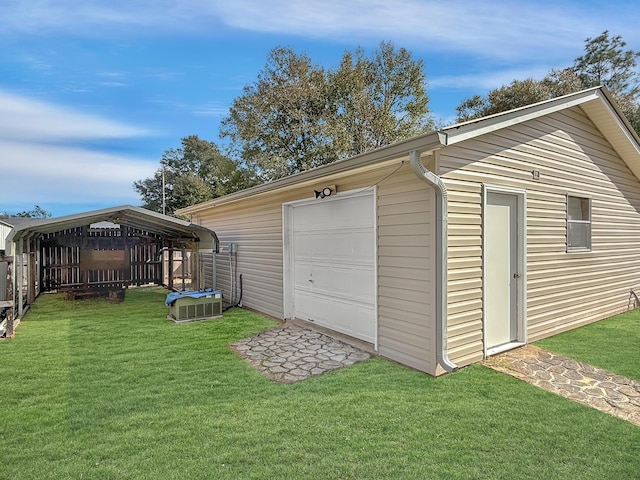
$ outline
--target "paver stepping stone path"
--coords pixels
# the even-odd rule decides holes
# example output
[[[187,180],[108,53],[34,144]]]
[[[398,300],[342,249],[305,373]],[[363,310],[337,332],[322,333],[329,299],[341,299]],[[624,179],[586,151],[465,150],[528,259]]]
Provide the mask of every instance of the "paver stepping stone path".
[[[553,353],[532,345],[528,345],[490,357],[484,361],[484,365],[496,370],[510,375],[549,391],[623,419],[640,426],[640,382],[613,373],[567,357]]]
[[[283,383],[292,383],[333,370],[350,365],[369,358],[370,354],[315,330],[303,328],[292,324],[285,324],[231,344],[231,348],[266,376],[275,381]]]

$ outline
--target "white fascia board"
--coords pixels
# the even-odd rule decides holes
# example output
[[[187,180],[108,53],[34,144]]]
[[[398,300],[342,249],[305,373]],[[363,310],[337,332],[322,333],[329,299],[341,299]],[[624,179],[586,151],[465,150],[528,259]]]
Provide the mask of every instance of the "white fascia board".
[[[441,131],[443,144],[448,146],[502,129],[579,105],[602,97],[600,89],[596,88],[577,93],[503,113],[455,126],[445,128]]]
[[[208,201],[176,210],[177,215],[185,215],[194,214],[208,208],[230,203],[246,198],[300,184],[333,175],[369,166],[382,164],[403,157],[408,157],[411,151],[424,152],[442,147],[439,132],[431,132],[352,157],[282,178],[243,190],[222,196]]]

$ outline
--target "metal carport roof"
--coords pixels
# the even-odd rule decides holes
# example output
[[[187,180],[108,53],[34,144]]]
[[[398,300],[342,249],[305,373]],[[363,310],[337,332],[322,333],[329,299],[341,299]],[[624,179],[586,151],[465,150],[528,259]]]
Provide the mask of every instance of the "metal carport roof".
[[[140,229],[163,236],[171,240],[194,241],[199,242],[199,250],[217,250],[218,240],[216,234],[211,230],[174,217],[168,216],[139,207],[124,205],[65,216],[45,219],[20,219],[6,238],[8,243],[36,237],[41,234],[53,233],[63,230],[92,224],[104,221]]]

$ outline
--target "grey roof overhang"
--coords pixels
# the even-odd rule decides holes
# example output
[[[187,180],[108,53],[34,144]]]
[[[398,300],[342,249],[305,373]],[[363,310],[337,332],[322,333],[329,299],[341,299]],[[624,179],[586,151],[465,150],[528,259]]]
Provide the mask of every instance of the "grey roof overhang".
[[[174,217],[168,216],[139,207],[124,205],[54,218],[40,219],[20,219],[13,227],[7,238],[8,242],[16,242],[22,239],[35,238],[40,235],[88,225],[105,221],[148,231],[171,240],[193,241],[200,242],[200,247],[204,249],[210,248],[215,249],[218,243],[217,235],[211,230]]]

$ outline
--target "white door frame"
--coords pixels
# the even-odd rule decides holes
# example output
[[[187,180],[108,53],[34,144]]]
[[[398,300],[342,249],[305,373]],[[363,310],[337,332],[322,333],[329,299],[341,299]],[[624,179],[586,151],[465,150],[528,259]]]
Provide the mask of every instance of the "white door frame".
[[[338,201],[342,199],[361,196],[372,196],[374,229],[374,301],[374,349],[378,351],[378,252],[377,229],[377,186],[369,188],[352,190],[338,193],[325,198],[309,198],[288,202],[282,204],[283,220],[283,302],[284,320],[293,320],[294,312],[294,285],[293,252],[292,248],[293,242],[293,231],[291,227],[291,223],[294,207],[322,202]]]
[[[526,307],[527,299],[527,273],[526,250],[527,246],[526,235],[526,207],[527,199],[526,190],[507,187],[483,184],[482,207],[482,245],[483,257],[482,274],[483,296],[483,344],[485,357],[523,345],[527,343],[527,311]],[[516,341],[490,349],[487,344],[486,299],[486,273],[487,269],[485,252],[487,238],[486,225],[487,200],[489,193],[494,193],[514,196],[517,201],[517,227],[517,257],[516,261],[518,273],[520,276],[517,288],[516,299]]]

